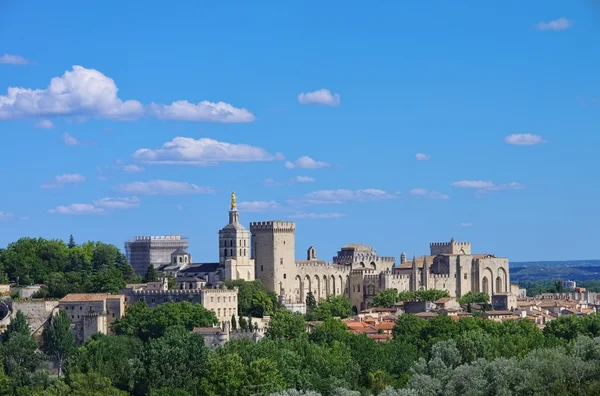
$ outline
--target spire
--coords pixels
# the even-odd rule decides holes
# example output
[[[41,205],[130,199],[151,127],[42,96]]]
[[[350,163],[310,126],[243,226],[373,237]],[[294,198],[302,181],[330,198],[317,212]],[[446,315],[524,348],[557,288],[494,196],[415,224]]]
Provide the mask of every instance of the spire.
[[[236,197],[235,192],[232,192],[231,195],[231,210],[237,210],[236,199]]]
[[[452,237],[450,242],[452,243],[450,244],[454,244],[456,242],[454,237]]]
[[[413,269],[414,269],[418,268],[416,260],[416,256],[413,255],[412,264]]]

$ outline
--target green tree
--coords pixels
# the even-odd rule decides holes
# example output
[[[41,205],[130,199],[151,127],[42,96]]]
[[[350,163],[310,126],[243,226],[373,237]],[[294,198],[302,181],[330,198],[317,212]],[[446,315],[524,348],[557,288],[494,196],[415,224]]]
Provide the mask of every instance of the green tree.
[[[252,315],[256,308],[254,304],[254,296],[259,292],[267,293],[266,294],[272,302],[272,306],[274,311],[281,307],[276,293],[267,289],[265,285],[259,280],[252,281],[236,280],[230,280],[225,282],[225,286],[230,289],[237,287],[238,289],[238,314],[241,316],[245,316]]]
[[[11,320],[4,335],[8,339],[14,334],[23,334],[29,336],[31,333],[30,327],[28,321],[23,312],[19,310]]]
[[[309,339],[313,342],[326,345],[330,345],[336,342],[346,342],[351,335],[345,323],[338,319],[328,318],[321,324],[315,327],[309,334]]]
[[[396,289],[386,289],[379,292],[374,298],[374,306],[379,307],[383,307],[388,308],[393,306],[396,302],[398,298],[398,293]]]
[[[312,292],[313,291],[308,291],[305,301],[307,310],[309,312],[313,310],[317,305],[315,298]]]
[[[271,317],[268,329],[266,335],[266,337],[273,339],[291,339],[300,337],[306,335],[306,322],[303,315],[297,312],[292,312],[288,310],[280,310]]]
[[[72,249],[76,247],[78,245],[75,242],[73,235],[72,234],[69,236],[69,240],[67,245],[68,249]]]
[[[252,301],[251,315],[255,317],[262,317],[268,315],[273,315],[274,310],[273,302],[267,293],[260,290],[253,294]]]
[[[68,315],[65,311],[60,311],[58,315],[51,319],[50,325],[43,331],[43,351],[49,356],[54,359],[58,366],[58,376],[61,376],[65,360],[72,354],[73,354],[76,348],[76,341],[75,334],[73,333]]]
[[[11,378],[14,387],[25,386],[29,384],[33,373],[40,367],[40,359],[36,352],[37,348],[37,344],[31,335],[20,332],[14,332],[1,346],[5,373]]]
[[[210,396],[235,396],[248,394],[247,381],[248,378],[244,364],[240,356],[236,354],[226,354],[222,356],[211,354],[208,360],[206,371],[201,381],[201,393]]]
[[[239,326],[241,330],[246,331],[248,330],[248,324],[246,320],[243,316],[240,316],[239,319]]]
[[[399,292],[398,295],[397,301],[413,301],[417,299],[415,292],[411,291],[402,291],[404,292]]]
[[[134,388],[135,372],[142,349],[143,345],[141,341],[135,337],[121,336],[109,336],[101,334],[96,334],[82,346],[67,361],[66,370],[67,376],[76,373],[81,373],[85,374],[94,372],[111,379],[114,386],[124,391],[132,392]]]
[[[154,265],[150,264],[148,268],[145,276],[143,280],[145,284],[146,283],[151,282],[156,282],[159,280],[159,276],[157,271]]]
[[[237,330],[237,322],[235,314],[233,316],[232,314],[231,321],[231,329],[233,330]]]
[[[430,289],[424,290],[423,289],[416,292],[416,296],[417,300],[422,301],[435,301],[441,298],[448,297],[449,297],[449,293],[445,290]]]
[[[116,320],[113,325],[113,329],[117,335],[123,335],[134,336],[146,341],[151,338],[160,338],[170,326],[182,326],[189,331],[196,327],[209,327],[218,323],[215,313],[206,309],[201,304],[192,304],[188,302],[162,304],[153,309],[149,308],[145,302],[138,302],[127,309],[126,315]]]
[[[345,296],[331,296],[320,301],[315,308],[308,312],[307,317],[312,320],[324,320],[331,317],[346,318],[353,315],[350,299]]]
[[[181,326],[174,326],[167,329],[162,337],[150,339],[146,344],[139,358],[140,364],[137,374],[136,387],[136,394],[149,394],[152,390],[164,388],[181,389],[197,395],[200,379],[205,375],[206,369],[207,349],[204,344],[202,336],[192,333],[187,329]]]
[[[470,304],[489,304],[490,300],[490,298],[488,294],[482,292],[480,293],[469,292],[459,298],[458,301],[461,305]]]
[[[276,362],[268,358],[258,358],[250,363],[248,370],[247,376],[249,383],[249,387],[253,394],[259,393],[262,394],[268,394],[285,389],[289,385],[279,370]]]

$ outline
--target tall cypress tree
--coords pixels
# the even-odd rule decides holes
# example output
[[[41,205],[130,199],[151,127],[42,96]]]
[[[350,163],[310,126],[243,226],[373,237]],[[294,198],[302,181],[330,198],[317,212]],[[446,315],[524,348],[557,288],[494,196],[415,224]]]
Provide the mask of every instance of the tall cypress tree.
[[[69,356],[76,350],[76,340],[75,335],[71,329],[70,320],[66,312],[60,311],[58,315],[51,319],[50,325],[44,330],[43,337],[43,351],[55,360],[58,366],[58,376],[61,376],[64,363]]]

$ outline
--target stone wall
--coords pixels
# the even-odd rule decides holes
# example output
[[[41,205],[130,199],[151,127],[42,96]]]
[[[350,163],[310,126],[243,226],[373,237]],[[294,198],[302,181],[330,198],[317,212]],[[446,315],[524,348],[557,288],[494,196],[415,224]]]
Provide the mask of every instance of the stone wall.
[[[14,317],[18,311],[21,311],[28,320],[31,330],[41,332],[41,327],[48,319],[53,314],[57,314],[59,302],[55,300],[25,300],[23,301],[14,301],[10,304],[12,313],[11,316]]]

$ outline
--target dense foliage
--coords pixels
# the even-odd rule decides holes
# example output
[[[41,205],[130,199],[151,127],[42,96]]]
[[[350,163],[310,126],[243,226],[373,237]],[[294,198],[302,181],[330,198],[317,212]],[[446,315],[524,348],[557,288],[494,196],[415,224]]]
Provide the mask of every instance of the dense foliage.
[[[230,289],[238,287],[238,310],[239,314],[245,316],[262,317],[266,315],[271,315],[281,306],[278,300],[276,293],[268,290],[264,284],[259,280],[252,281],[236,280],[225,281],[225,286]]]
[[[404,301],[425,301],[432,302],[444,297],[448,297],[449,295],[447,291],[434,289],[420,290],[415,292],[411,291],[405,291],[399,292],[395,289],[386,289],[379,292],[374,298],[374,306],[390,308],[397,302]]]
[[[555,293],[572,292],[571,289],[563,287],[561,280],[540,280],[536,281],[523,281],[519,282],[519,286],[527,289],[527,296],[536,296],[545,293]],[[583,287],[588,291],[597,293],[600,292],[600,280],[589,280],[585,281],[577,282],[577,287]]]
[[[48,240],[41,238],[22,238],[10,244],[0,254],[0,278],[23,285],[40,284],[45,285],[36,297],[61,298],[69,293],[78,292],[116,292],[124,287],[126,283],[139,280],[126,258],[117,247],[99,242],[87,242],[77,246],[72,237],[68,244],[58,240]]]
[[[562,317],[550,322],[542,332],[528,320],[512,320],[501,323],[471,317],[455,321],[445,315],[426,320],[406,313],[397,319],[392,342],[378,343],[363,334],[355,336],[340,319],[329,317],[307,334],[305,316],[282,309],[275,312],[265,338],[257,343],[247,340],[233,340],[221,347],[207,348],[202,337],[189,331],[193,326],[205,326],[216,322],[214,314],[197,305],[186,303],[164,304],[153,310],[140,302],[130,308],[127,316],[115,323],[115,336],[96,335],[82,346],[74,347],[67,316],[58,316],[45,331],[42,345],[38,345],[29,332],[25,318],[20,313],[5,335],[0,350],[4,369],[0,377],[0,394],[47,396],[70,395],[159,395],[179,396],[202,395],[387,395],[461,395],[467,391],[469,395],[580,395],[597,394],[600,390],[600,315]],[[53,362],[56,368],[64,361],[65,375],[57,380],[44,372],[44,359]]]

